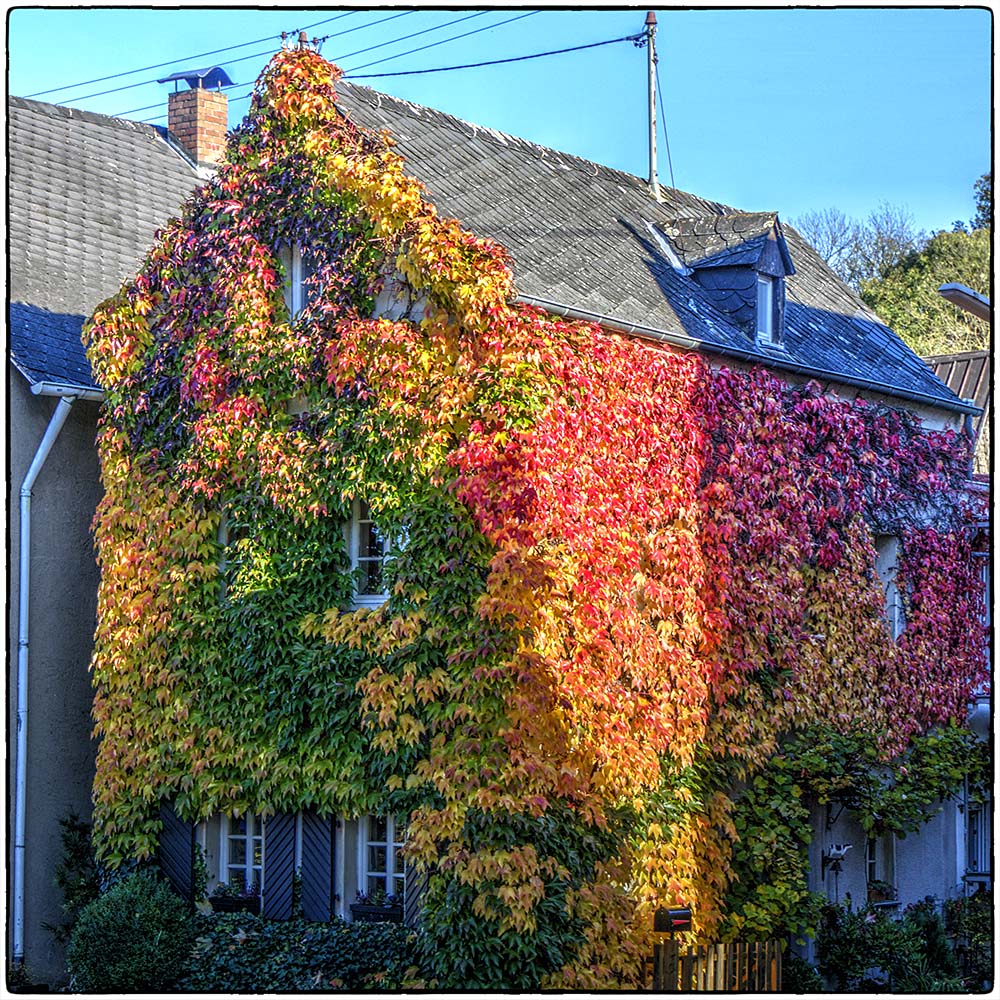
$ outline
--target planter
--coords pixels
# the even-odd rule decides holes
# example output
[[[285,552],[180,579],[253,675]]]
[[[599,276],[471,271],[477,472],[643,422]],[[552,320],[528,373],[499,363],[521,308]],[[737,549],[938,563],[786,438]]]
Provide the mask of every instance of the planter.
[[[867,894],[867,899],[868,903],[872,904],[896,902],[896,895],[894,891],[889,890],[873,889],[869,888]]]
[[[403,914],[402,905],[389,906],[355,903],[350,905],[353,920],[359,922],[379,922],[402,923]]]
[[[261,908],[261,901],[259,897],[233,897],[213,896],[209,898],[209,903],[213,911],[218,913],[247,912],[258,916]]]

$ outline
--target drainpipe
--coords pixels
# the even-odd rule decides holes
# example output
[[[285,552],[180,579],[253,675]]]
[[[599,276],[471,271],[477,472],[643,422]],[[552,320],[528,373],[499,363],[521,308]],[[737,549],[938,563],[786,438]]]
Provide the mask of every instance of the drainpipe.
[[[29,619],[30,601],[30,524],[32,488],[72,408],[76,396],[61,396],[21,486],[20,495],[20,532],[19,545],[20,567],[18,598],[19,610],[18,655],[16,702],[17,709],[16,730],[16,775],[14,793],[14,845],[12,882],[13,886],[13,960],[15,964],[24,964],[24,950],[25,805],[27,760]]]

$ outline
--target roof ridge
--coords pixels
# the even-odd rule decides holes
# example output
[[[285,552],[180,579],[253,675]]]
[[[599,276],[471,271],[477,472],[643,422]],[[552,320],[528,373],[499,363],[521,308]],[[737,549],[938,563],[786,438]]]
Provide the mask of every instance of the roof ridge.
[[[50,103],[8,94],[8,105],[34,111],[54,117],[76,119],[98,125],[125,129],[130,131],[147,133],[162,138],[165,130],[160,127],[130,119],[111,116],[88,110]]]

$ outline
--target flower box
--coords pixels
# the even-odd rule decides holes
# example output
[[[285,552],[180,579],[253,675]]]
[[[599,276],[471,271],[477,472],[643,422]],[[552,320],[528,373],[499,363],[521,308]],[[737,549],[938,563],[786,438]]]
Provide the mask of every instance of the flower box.
[[[261,901],[259,896],[246,897],[218,896],[210,896],[209,903],[214,912],[248,912],[255,915],[259,915],[261,908]]]
[[[379,922],[402,923],[403,911],[401,905],[382,905],[362,903],[352,903],[350,907],[353,920],[360,922]]]

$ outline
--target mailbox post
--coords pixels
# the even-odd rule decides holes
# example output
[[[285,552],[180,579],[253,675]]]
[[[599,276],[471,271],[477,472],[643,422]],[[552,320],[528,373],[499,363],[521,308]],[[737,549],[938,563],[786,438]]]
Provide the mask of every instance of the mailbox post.
[[[689,931],[691,927],[691,908],[661,908],[654,912],[653,925],[654,932],[669,934],[670,938],[666,941],[662,940],[654,945],[653,976],[653,989],[660,992],[665,991],[675,992],[680,988],[679,975],[678,948],[673,936],[677,932]],[[685,986],[681,992],[688,991]]]

